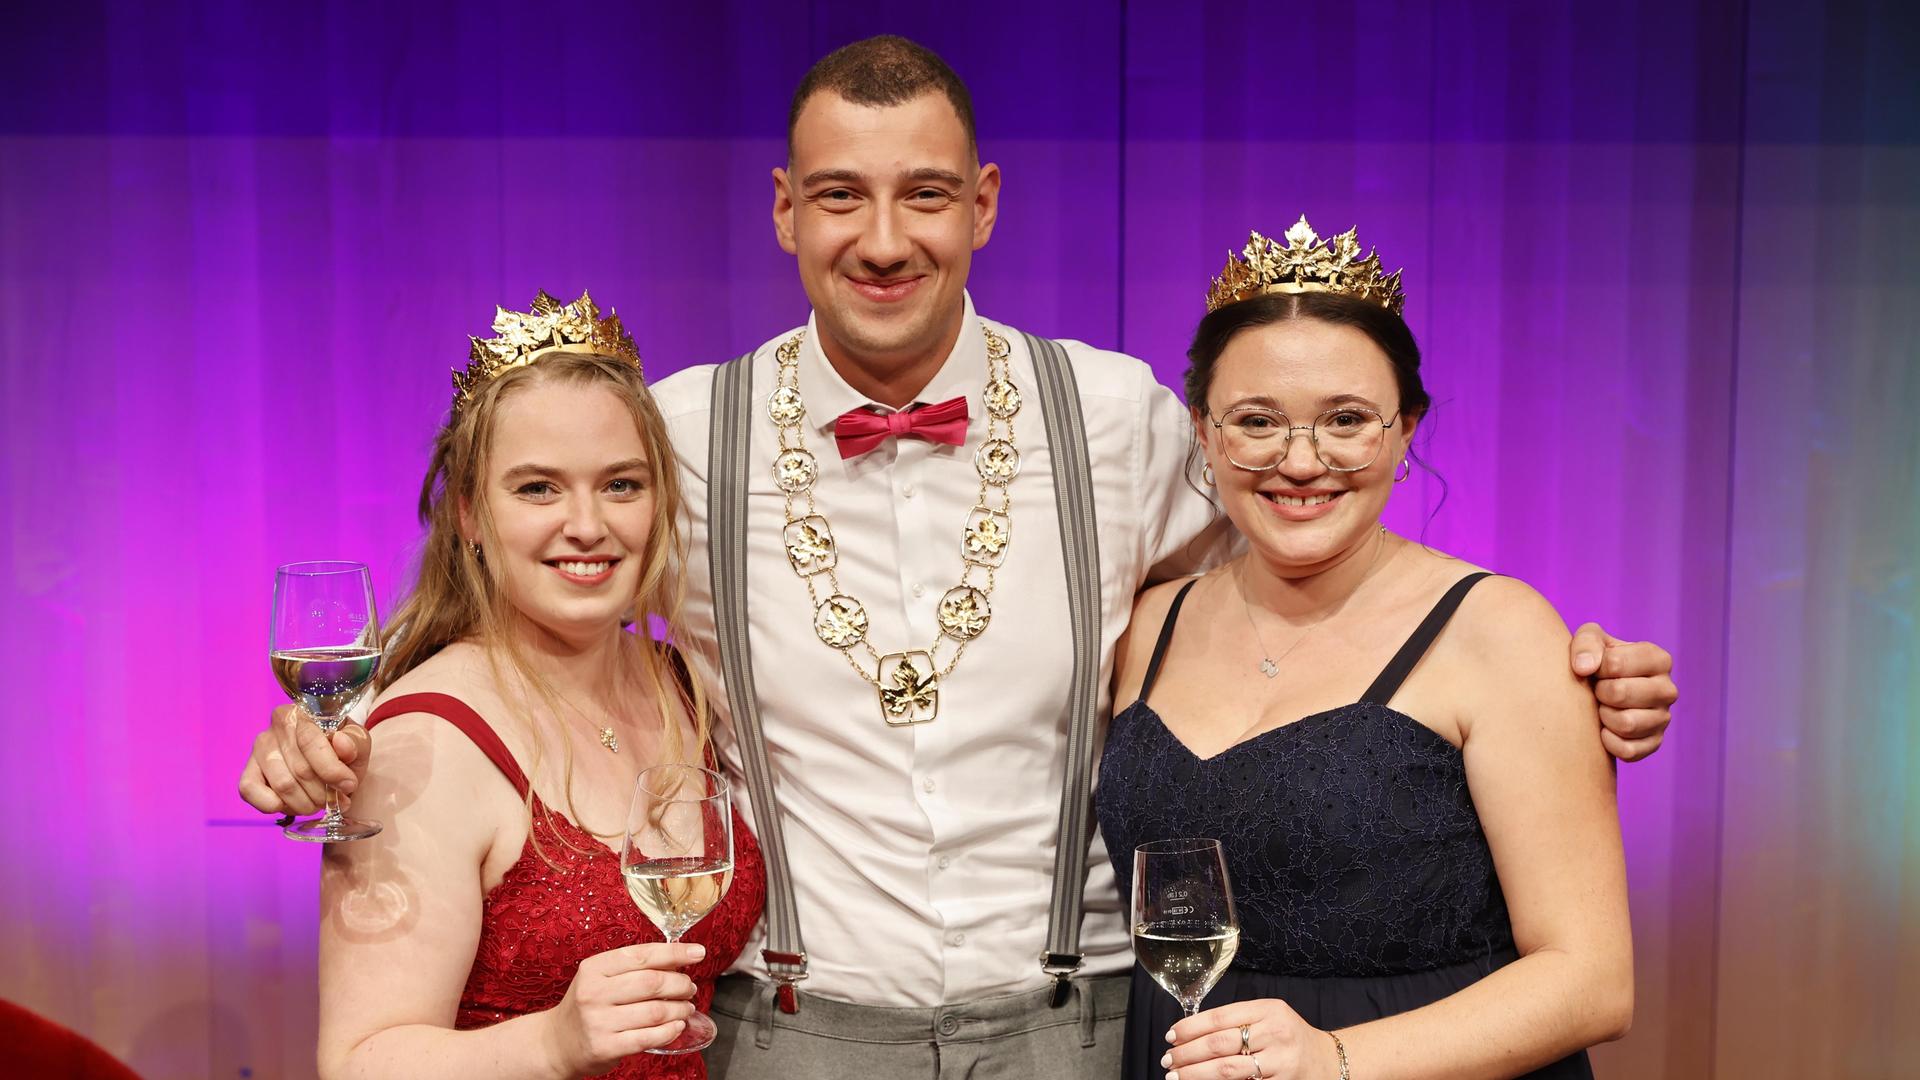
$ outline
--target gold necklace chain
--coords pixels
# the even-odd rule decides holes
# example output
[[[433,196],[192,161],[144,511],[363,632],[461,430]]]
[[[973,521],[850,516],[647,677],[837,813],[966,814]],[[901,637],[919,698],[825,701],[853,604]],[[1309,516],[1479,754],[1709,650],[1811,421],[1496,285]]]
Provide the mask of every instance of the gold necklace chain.
[[[806,411],[798,383],[798,361],[804,329],[776,348],[777,384],[767,400],[768,415],[779,431],[779,450],[773,462],[776,484],[785,497],[784,548],[793,570],[805,583],[814,606],[815,636],[842,656],[854,672],[877,690],[882,717],[891,726],[931,721],[938,715],[939,682],[953,671],[970,642],[984,632],[991,617],[990,598],[1010,540],[1010,486],[1021,461],[1014,442],[1012,420],[1021,406],[1021,393],[1009,377],[1009,343],[983,322],[989,368],[984,397],[988,436],[973,456],[980,489],[963,527],[960,549],[964,567],[959,582],[938,601],[939,634],[928,648],[882,654],[868,641],[869,617],[863,604],[841,588],[836,572],[838,548],[829,523],[816,504],[813,490],[819,471],[817,460],[806,448],[802,422]],[[863,648],[876,666],[871,672],[852,653]],[[944,643],[953,647],[943,668],[937,659]]]

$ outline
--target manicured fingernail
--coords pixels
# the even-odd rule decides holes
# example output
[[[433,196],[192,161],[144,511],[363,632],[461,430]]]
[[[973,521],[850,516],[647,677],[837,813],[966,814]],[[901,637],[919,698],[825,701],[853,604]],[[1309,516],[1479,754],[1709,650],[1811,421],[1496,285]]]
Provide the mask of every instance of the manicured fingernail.
[[[694,961],[703,960],[706,955],[706,949],[702,945],[694,944],[690,948]]]
[[[1172,1043],[1176,1041],[1176,1038],[1174,1030],[1170,1028],[1166,1034],[1166,1041]]]
[[[1171,1068],[1171,1054],[1169,1052],[1160,1059],[1160,1065],[1164,1068]]]
[[[1166,1075],[1166,1080],[1178,1080],[1179,1075],[1177,1071],[1169,1071]]]

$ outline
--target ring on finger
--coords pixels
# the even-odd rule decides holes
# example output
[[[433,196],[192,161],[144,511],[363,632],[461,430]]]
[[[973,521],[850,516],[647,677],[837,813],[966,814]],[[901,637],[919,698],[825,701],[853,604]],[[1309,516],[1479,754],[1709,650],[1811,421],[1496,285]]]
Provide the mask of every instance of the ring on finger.
[[[1250,1043],[1249,1030],[1249,1025],[1239,1025],[1240,1045],[1240,1054],[1251,1057],[1253,1053]]]
[[[1252,1054],[1247,1054],[1253,1070],[1252,1075],[1252,1080],[1263,1080],[1264,1075],[1260,1064],[1257,1057]]]

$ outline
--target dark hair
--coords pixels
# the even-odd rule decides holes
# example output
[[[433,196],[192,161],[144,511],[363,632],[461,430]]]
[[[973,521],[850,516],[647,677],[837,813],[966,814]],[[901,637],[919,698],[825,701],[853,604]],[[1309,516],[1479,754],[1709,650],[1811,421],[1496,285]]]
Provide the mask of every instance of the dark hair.
[[[977,154],[974,118],[969,91],[957,74],[937,54],[906,38],[895,35],[880,35],[842,46],[815,63],[803,77],[791,100],[788,122],[788,159],[793,160],[793,132],[805,104],[817,93],[829,91],[854,104],[878,107],[902,105],[932,91],[942,92],[954,109],[967,136],[969,152]]]
[[[1189,406],[1210,412],[1207,396],[1220,354],[1235,336],[1249,329],[1286,321],[1305,319],[1352,327],[1367,335],[1386,355],[1395,378],[1402,417],[1424,418],[1433,404],[1419,374],[1420,358],[1419,346],[1402,318],[1371,301],[1338,293],[1271,293],[1224,305],[1201,320],[1188,351],[1189,365],[1183,384]],[[1424,461],[1416,449],[1409,444],[1408,459],[1433,474],[1440,484],[1440,499],[1428,513],[1428,524],[1447,500],[1446,479]],[[1199,453],[1197,440],[1191,452]]]
[[[1396,381],[1402,415],[1418,418],[1425,414],[1432,403],[1419,375],[1420,351],[1403,319],[1371,301],[1338,293],[1312,292],[1267,294],[1224,305],[1202,318],[1187,354],[1190,362],[1183,384],[1189,406],[1208,410],[1207,396],[1219,357],[1232,339],[1248,329],[1293,320],[1307,320],[1352,327],[1362,332],[1386,354]]]

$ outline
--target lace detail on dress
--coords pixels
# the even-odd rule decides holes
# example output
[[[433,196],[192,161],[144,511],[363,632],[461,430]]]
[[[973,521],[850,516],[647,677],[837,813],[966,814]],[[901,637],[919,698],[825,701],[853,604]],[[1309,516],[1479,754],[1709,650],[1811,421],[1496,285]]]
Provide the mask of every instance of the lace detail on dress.
[[[548,865],[530,839],[519,860],[486,897],[482,930],[470,976],[462,995],[456,1027],[467,1030],[555,1006],[563,997],[581,960],[629,944],[663,941],[660,932],[637,909],[625,892],[617,854],[561,814],[550,811],[534,798],[534,827],[542,850],[560,869]],[[763,867],[757,840],[735,812],[735,875],[725,899],[682,939],[708,948],[705,960],[684,970],[696,983],[695,1005],[704,1012],[710,1008],[715,981],[737,958],[760,917],[764,901]],[[706,1074],[699,1054],[669,1056],[643,1055],[629,1058],[608,1075],[616,1077],[703,1078]]]
[[[1143,700],[1115,717],[1102,761],[1098,813],[1126,902],[1130,901],[1132,848],[1153,839],[1205,835],[1222,840],[1243,929],[1235,967],[1298,976],[1377,976],[1419,971],[1476,960],[1512,944],[1506,907],[1468,790],[1461,753],[1437,734],[1396,710],[1374,703],[1354,703],[1265,732],[1204,761],[1193,756]]]
[[[641,914],[626,893],[617,853],[564,815],[550,810],[534,795],[531,831],[519,859],[485,897],[481,932],[469,976],[461,996],[455,1026],[465,1031],[556,1006],[562,999],[580,963],[589,956],[627,945],[664,940],[657,928]],[[707,947],[705,959],[683,971],[696,982],[695,1005],[709,1012],[716,979],[734,963],[762,915],[765,896],[764,868],[758,842],[735,810],[735,874],[724,900],[682,938]],[[486,723],[458,700],[440,695],[412,695],[388,701],[367,721],[370,728],[389,715],[407,711],[432,712],[461,729],[513,780],[520,770]],[[707,1075],[701,1055],[639,1055],[627,1058],[606,1076],[624,1079],[703,1080]]]

